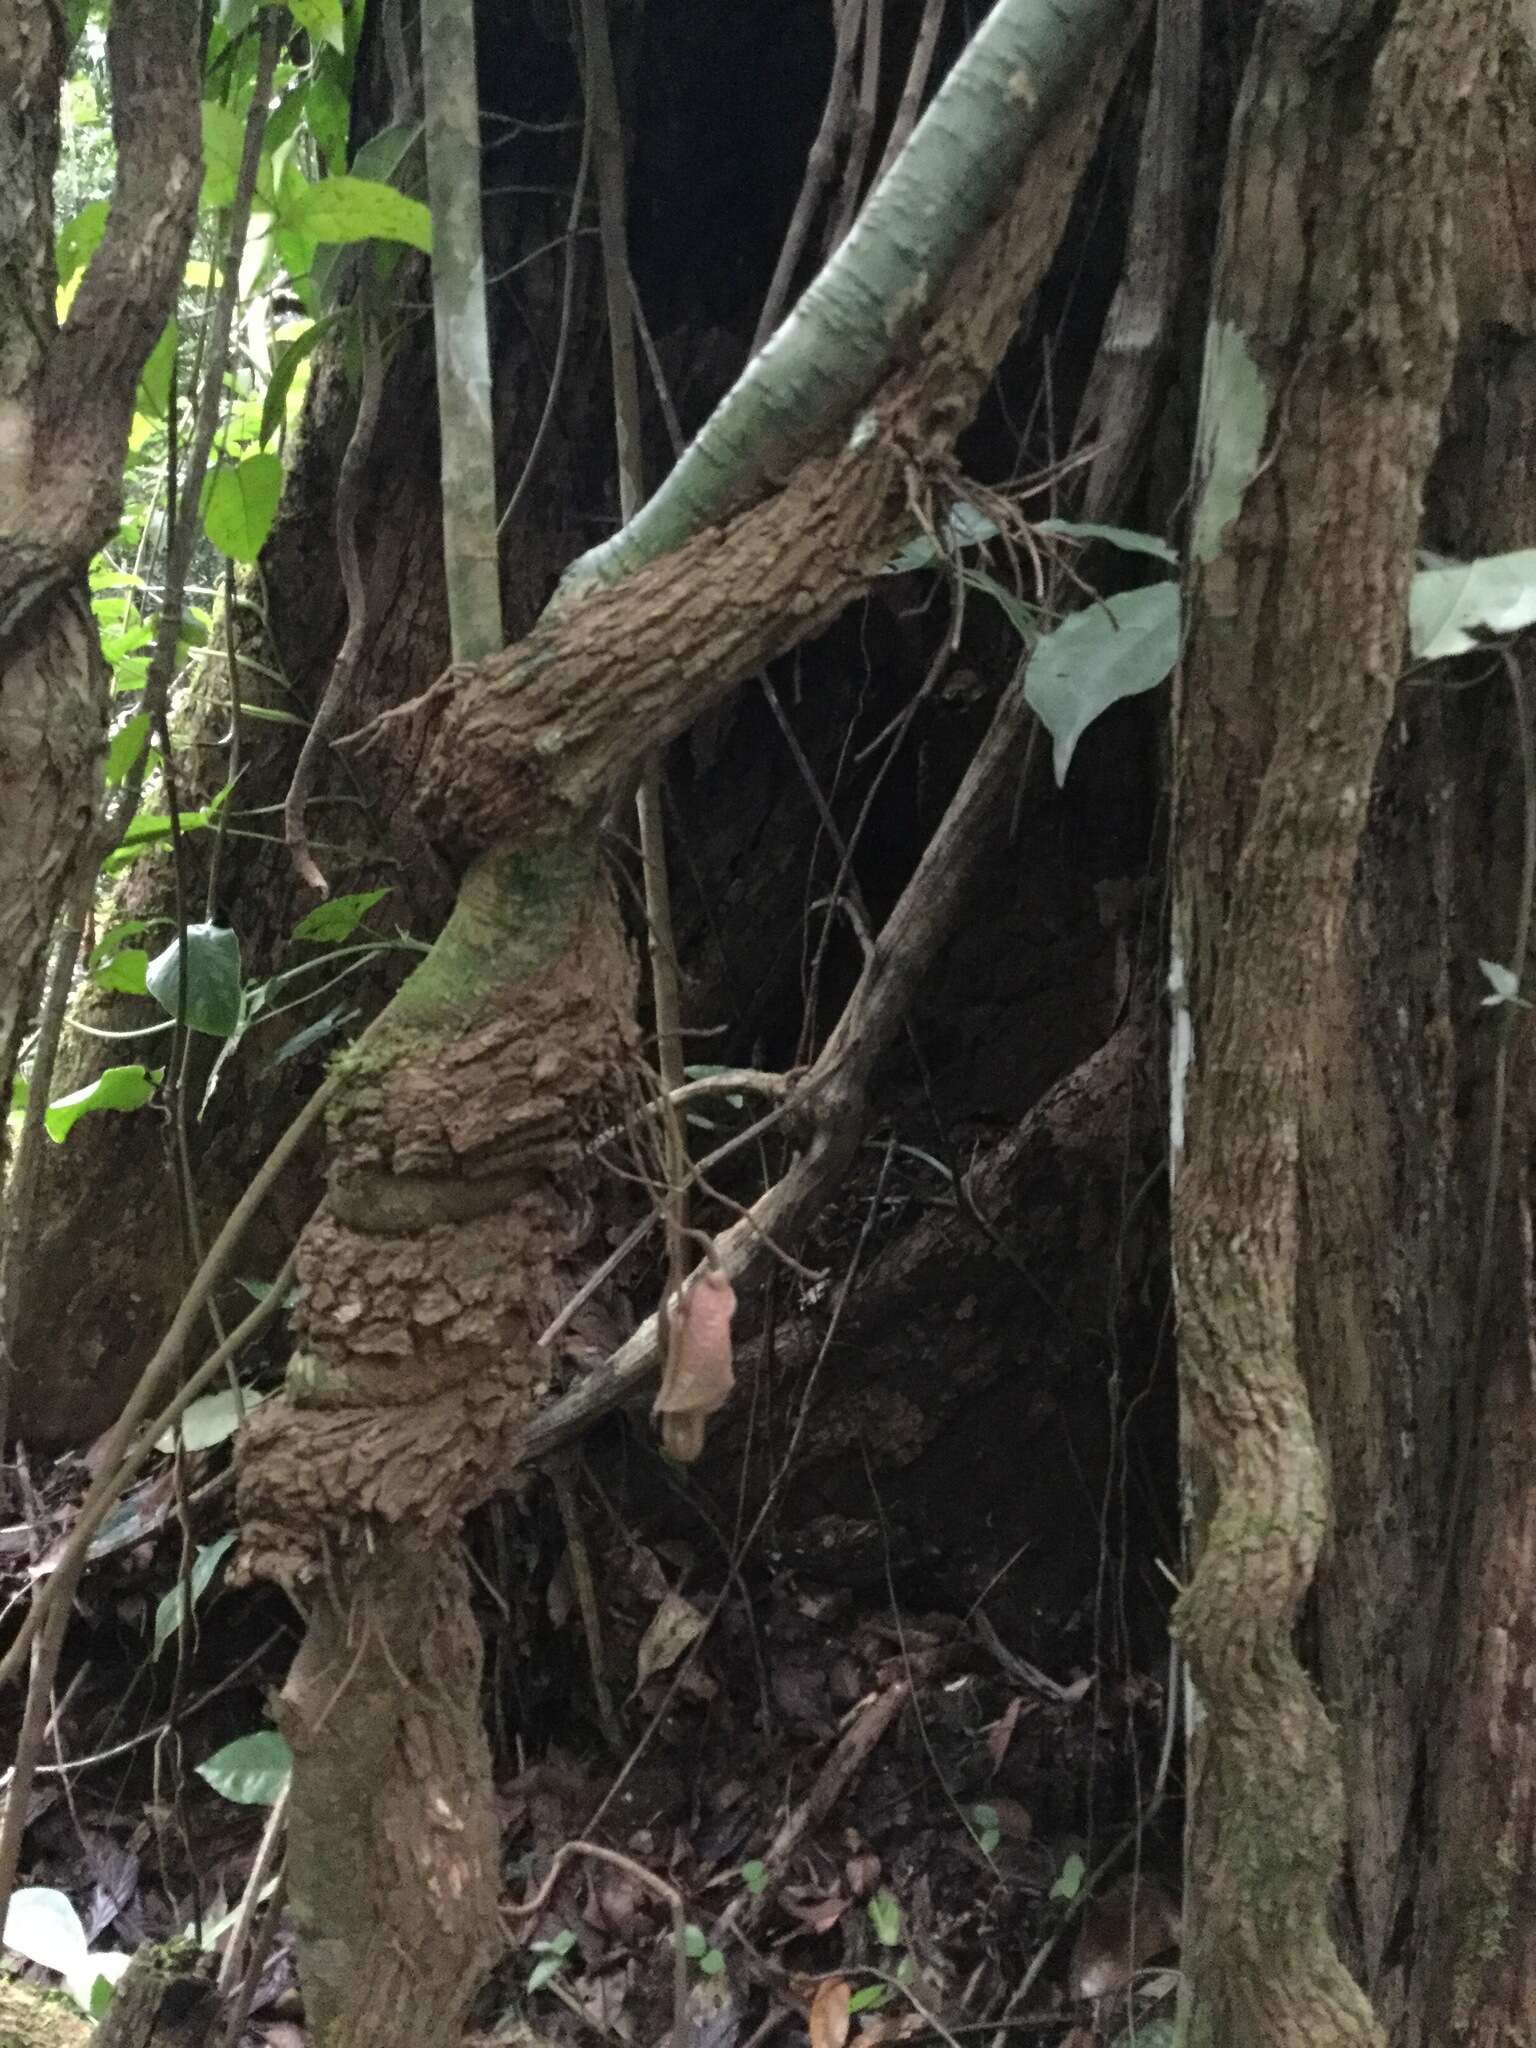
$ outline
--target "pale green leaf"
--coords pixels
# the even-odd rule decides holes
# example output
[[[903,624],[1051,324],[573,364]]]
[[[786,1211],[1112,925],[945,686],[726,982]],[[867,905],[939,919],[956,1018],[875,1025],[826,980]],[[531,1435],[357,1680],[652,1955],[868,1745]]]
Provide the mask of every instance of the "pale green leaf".
[[[274,1730],[263,1730],[232,1741],[196,1769],[199,1776],[225,1798],[237,1804],[271,1805],[281,1794],[288,1781],[292,1764],[291,1750],[283,1737]]]
[[[178,1426],[184,1449],[195,1452],[213,1448],[234,1434],[243,1418],[270,1396],[242,1389],[238,1398],[232,1388],[226,1387],[192,1401],[181,1416],[179,1424],[165,1431],[157,1441],[157,1448],[167,1455],[175,1449]]]
[[[240,1020],[241,967],[239,937],[230,929],[204,922],[187,927],[186,1008],[185,1021],[189,1029],[224,1039],[236,1030]],[[176,1017],[180,993],[179,940],[173,940],[149,965],[146,976],[147,991],[168,1015]]]
[[[80,1116],[95,1111],[130,1112],[143,1106],[152,1098],[159,1074],[151,1075],[141,1064],[109,1067],[93,1082],[51,1102],[45,1112],[44,1121],[48,1135],[56,1143],[62,1144]]]
[[[131,716],[109,741],[104,775],[108,788],[119,787],[137,763],[146,745],[152,720],[150,712],[141,712]]]
[[[407,243],[428,254],[432,244],[430,213],[425,205],[385,184],[353,174],[327,178],[308,187],[287,221],[318,243],[347,243],[376,238]]]
[[[1244,495],[1260,467],[1270,414],[1271,391],[1250,352],[1242,331],[1230,322],[1213,322],[1208,330],[1200,408],[1200,442],[1196,470],[1201,480],[1191,549],[1196,561],[1209,562],[1220,552],[1227,530],[1240,513]]]
[[[344,29],[342,0],[288,0],[289,10],[295,19],[309,34],[314,41],[326,43],[340,53],[344,48]]]
[[[1040,639],[1026,666],[1024,695],[1052,737],[1055,774],[1058,784],[1063,782],[1077,742],[1090,724],[1116,701],[1155,688],[1169,675],[1177,658],[1179,642],[1179,596],[1176,584],[1167,581],[1111,597],[1070,616],[1062,625]]]
[[[3,1932],[4,1945],[27,1960],[66,1977],[82,1965],[88,1952],[87,1938],[78,1913],[66,1894],[48,1887],[24,1887],[14,1892],[9,1902]]]
[[[1077,1898],[1086,1876],[1086,1865],[1082,1856],[1074,1851],[1066,1857],[1057,1878],[1051,1888],[1050,1898],[1070,1902]]]
[[[136,399],[136,410],[150,419],[165,420],[169,407],[172,377],[178,342],[178,327],[174,318],[166,326],[147,360],[139,382]]]
[[[1418,659],[1433,662],[1475,649],[1474,631],[1506,636],[1536,622],[1536,550],[1527,550],[1418,571],[1410,588],[1409,620],[1411,652]]]
[[[190,1569],[185,1602],[181,1582],[174,1585],[158,1603],[154,1624],[153,1655],[158,1656],[164,1645],[181,1625],[184,1608],[194,1608],[211,1581],[218,1566],[236,1540],[238,1531],[230,1530],[210,1544],[199,1548]]]
[[[147,995],[148,954],[144,949],[124,946],[90,970],[90,979],[98,987],[112,992],[135,995]]]
[[[84,206],[59,233],[56,254],[58,282],[61,287],[67,285],[89,262],[103,238],[109,210],[107,200],[95,200]]]
[[[331,898],[308,913],[294,929],[292,936],[295,940],[337,943],[351,936],[368,912],[392,892],[388,887],[375,890]]]
[[[202,107],[204,174],[200,203],[204,210],[220,210],[231,205],[236,192],[244,142],[244,122],[220,102],[205,102]]]
[[[310,130],[328,168],[344,171],[351,108],[347,96],[332,77],[322,74],[312,79],[306,93],[305,112]]]
[[[263,403],[259,435],[260,445],[265,446],[283,420],[291,387],[297,372],[326,333],[334,327],[341,315],[329,315],[312,323],[286,346],[274,366]]]
[[[254,564],[268,535],[278,506],[282,484],[282,464],[279,455],[268,452],[252,454],[235,466],[225,465],[214,474],[205,495],[203,513],[205,532],[214,546],[237,562]]]
[[[883,1888],[872,1896],[868,1903],[867,1911],[877,1939],[882,1946],[889,1948],[897,1946],[901,1939],[901,1907],[892,1891]]]
[[[1170,564],[1176,563],[1178,557],[1168,543],[1153,535],[1112,525],[1048,518],[1037,523],[1036,530],[1044,534],[1085,541],[1100,541],[1126,552],[1150,555]]]

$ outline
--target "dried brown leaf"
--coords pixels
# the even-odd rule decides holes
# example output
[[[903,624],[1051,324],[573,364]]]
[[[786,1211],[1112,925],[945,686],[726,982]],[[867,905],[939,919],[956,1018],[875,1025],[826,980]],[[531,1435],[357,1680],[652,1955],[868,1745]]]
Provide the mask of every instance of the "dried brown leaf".
[[[705,1618],[692,1603],[676,1592],[669,1592],[661,1602],[646,1629],[637,1650],[637,1691],[652,1676],[673,1666],[705,1628]]]
[[[811,2004],[808,2025],[811,2048],[845,2048],[850,2026],[850,1986],[844,1978],[830,1977],[823,1980]]]

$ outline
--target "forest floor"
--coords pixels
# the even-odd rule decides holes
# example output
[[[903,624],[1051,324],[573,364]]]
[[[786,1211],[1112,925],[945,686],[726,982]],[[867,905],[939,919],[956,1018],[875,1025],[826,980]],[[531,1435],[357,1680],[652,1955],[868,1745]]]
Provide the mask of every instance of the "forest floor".
[[[647,2048],[687,2025],[695,2048],[907,2040],[1157,2042],[1176,1980],[1179,1746],[1170,1723],[1169,1672],[1125,1653],[1109,1560],[1087,1575],[1090,1593],[1031,1629],[1026,1659],[976,1599],[959,1601],[939,1558],[915,1568],[887,1525],[830,1518],[729,1573],[660,1518],[613,1534],[602,1489],[589,1471],[579,1492],[596,1570],[609,1701],[598,1706],[566,1528],[541,1489],[479,1516],[469,1535],[488,1631],[486,1695],[504,1843],[506,1953],[474,2014],[482,2037]],[[85,1580],[27,1830],[21,1884],[61,1890],[79,1913],[90,1950],[124,1950],[192,1928],[215,1941],[246,1886],[275,1785],[258,1770],[233,1802],[197,1774],[210,1757],[261,1730],[298,1636],[290,1609],[269,1591],[226,1589],[215,1557],[187,1629],[178,1581],[229,1522],[228,1446],[164,1464],[119,1511]],[[0,1531],[0,1557],[14,1602],[60,1540],[89,1474],[88,1454],[19,1477],[31,1510]],[[299,2048],[304,2034],[290,1923],[283,1915],[254,1991],[247,2042]],[[682,1927],[686,1971],[674,1970],[676,1928]]]

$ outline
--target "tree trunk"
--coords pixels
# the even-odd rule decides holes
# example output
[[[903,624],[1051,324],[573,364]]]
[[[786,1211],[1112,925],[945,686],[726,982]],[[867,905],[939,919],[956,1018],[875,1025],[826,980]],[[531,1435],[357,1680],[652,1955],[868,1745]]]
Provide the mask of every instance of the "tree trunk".
[[[1329,1499],[1308,1384],[1326,1418],[1336,1393],[1331,1361],[1304,1356],[1296,1306],[1303,1212],[1324,1241],[1337,1231],[1326,1159],[1338,1140],[1337,1107],[1320,1092],[1318,1021],[1332,987],[1369,790],[1405,653],[1408,584],[1456,333],[1455,223],[1465,201],[1469,131],[1493,57],[1494,10],[1410,3],[1320,28],[1272,6],[1261,22],[1233,132],[1203,397],[1187,647],[1175,701],[1173,1239],[1196,1569],[1177,1611],[1201,1710],[1193,1751],[1189,1973],[1193,2043],[1308,2048],[1379,2039],[1367,2001],[1340,1963],[1329,1932],[1330,1895],[1342,1844],[1342,1787],[1335,1732],[1295,1656],[1291,1635],[1324,1539]]]

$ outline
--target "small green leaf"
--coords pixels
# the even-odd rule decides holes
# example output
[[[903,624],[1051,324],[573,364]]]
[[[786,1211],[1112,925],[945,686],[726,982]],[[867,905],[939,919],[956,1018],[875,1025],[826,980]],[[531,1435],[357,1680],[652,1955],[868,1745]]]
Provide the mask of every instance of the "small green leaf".
[[[209,1584],[219,1564],[236,1540],[238,1531],[230,1530],[213,1543],[199,1548],[188,1575],[187,1606],[194,1608]],[[178,1581],[160,1600],[156,1611],[152,1654],[157,1657],[164,1645],[180,1626],[184,1608],[182,1587]]]
[[[850,1996],[848,2009],[851,2016],[863,2011],[873,2009],[888,2003],[894,1994],[890,1986],[880,1983],[874,1983],[863,1987]]]
[[[169,842],[172,836],[171,821],[167,814],[139,813],[131,820],[119,845],[102,863],[104,873],[114,874],[144,854]],[[179,813],[177,823],[182,833],[209,828],[216,805],[196,811]]]
[[[291,1774],[292,1758],[288,1744],[277,1731],[263,1730],[232,1741],[196,1769],[199,1776],[226,1799],[237,1804],[270,1805],[280,1796]]]
[[[1086,541],[1098,540],[1127,552],[1151,555],[1169,564],[1177,564],[1177,555],[1167,542],[1153,535],[1112,525],[1049,518],[1036,523],[1036,530],[1044,534]]]
[[[225,1039],[239,1026],[241,1011],[241,968],[238,936],[228,928],[200,922],[187,927],[186,1024],[191,1030]],[[179,941],[174,939],[149,965],[146,976],[147,991],[168,1015],[176,1017],[180,990]]]
[[[391,181],[408,151],[423,131],[419,122],[392,126],[371,137],[357,151],[353,165],[353,176],[382,181]]]
[[[344,48],[344,32],[342,0],[288,0],[289,10],[299,25],[305,29],[314,41],[327,43],[340,53]]]
[[[206,534],[215,547],[239,563],[254,563],[269,533],[282,490],[282,461],[276,453],[264,452],[251,455],[237,465],[221,467],[211,479],[204,498],[203,517]]]
[[[391,893],[389,887],[332,898],[319,905],[302,919],[291,934],[294,939],[336,944],[351,936],[368,912]]]
[[[328,168],[337,172],[345,172],[350,113],[348,96],[330,75],[320,74],[313,78],[307,90],[305,110],[309,128]]]
[[[765,1863],[758,1859],[753,1859],[742,1866],[740,1875],[748,1891],[755,1896],[760,1895],[766,1888],[768,1881],[768,1875]]]
[[[154,420],[165,420],[169,408],[172,378],[178,343],[178,325],[173,318],[167,324],[146,361],[139,383],[136,398],[136,411]]]
[[[1049,1894],[1051,1898],[1070,1903],[1075,1900],[1081,1890],[1086,1873],[1086,1865],[1082,1856],[1074,1851],[1067,1856]]]
[[[318,343],[342,316],[333,314],[312,323],[286,346],[274,366],[263,403],[259,440],[263,447],[276,431],[284,418],[290,390],[297,371],[308,358]]]
[[[236,192],[244,142],[244,122],[220,102],[208,101],[202,106],[204,173],[200,204],[204,210],[220,210],[232,204]]]
[[[89,262],[103,238],[109,210],[107,200],[95,200],[83,207],[60,232],[57,243],[56,258],[59,286],[66,286]]]
[[[55,1143],[62,1144],[80,1116],[95,1111],[129,1112],[140,1108],[152,1098],[160,1073],[150,1074],[141,1064],[109,1067],[92,1083],[50,1103],[44,1115],[45,1129]]]
[[[110,2005],[116,1988],[112,1978],[98,1971],[91,1988],[86,2009],[93,2020],[101,2021]],[[95,1964],[99,1959],[93,1956],[90,1961]]]
[[[696,1961],[702,1958],[710,1945],[702,1929],[691,1922],[684,1928],[684,1944],[685,1954],[691,1959]]]
[[[307,187],[296,207],[286,217],[287,222],[319,243],[347,243],[376,238],[404,242],[428,254],[433,244],[429,208],[388,185],[352,174],[327,178]]]
[[[881,1889],[868,1902],[868,1914],[877,1939],[882,1946],[889,1948],[899,1945],[901,1938],[901,1908],[895,1896],[889,1889]]]
[[[123,947],[90,970],[90,979],[98,987],[111,992],[142,996],[148,994],[147,983],[148,954],[144,949],[132,947]]]
[[[527,1977],[526,1990],[529,1995],[536,1993],[547,1985],[564,1967],[564,1957],[554,1954],[546,1954],[537,1961]]]
[[[718,1948],[708,1947],[698,1959],[700,1973],[706,1977],[718,1976],[724,1972],[726,1967],[724,1955]]]
[[[179,1424],[162,1433],[155,1447],[167,1455],[174,1451],[178,1428],[184,1449],[195,1452],[213,1448],[234,1434],[243,1418],[270,1396],[242,1388],[238,1400],[233,1389],[226,1387],[192,1401],[181,1416]]]
[[[104,774],[108,788],[119,788],[140,758],[148,739],[152,716],[149,712],[140,712],[129,718],[110,740]]]
[[[995,1808],[985,1803],[976,1803],[970,1810],[970,1822],[973,1835],[983,1854],[990,1856],[998,1846],[1001,1838],[998,1816]]]
[[[1052,736],[1056,781],[1062,784],[1078,740],[1087,727],[1115,702],[1156,687],[1169,675],[1177,658],[1179,642],[1179,595],[1176,583],[1166,581],[1109,598],[1074,614],[1039,640],[1027,664],[1024,687],[1026,698]]]

